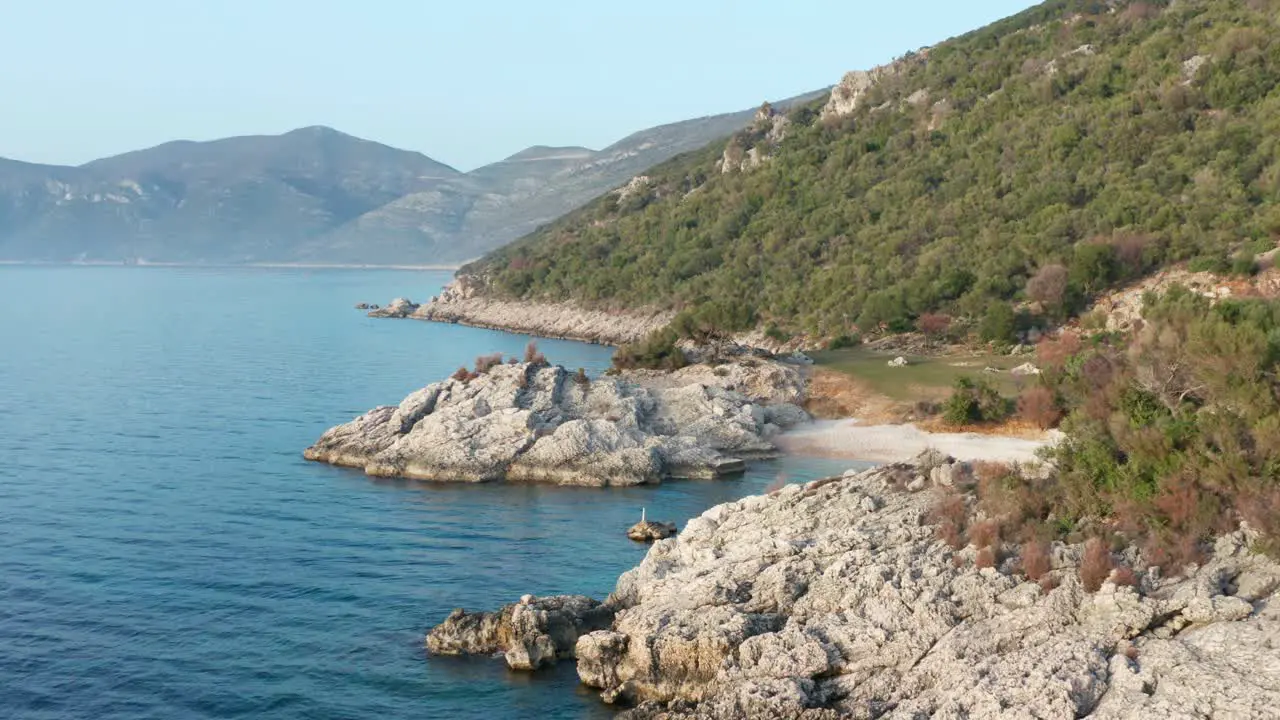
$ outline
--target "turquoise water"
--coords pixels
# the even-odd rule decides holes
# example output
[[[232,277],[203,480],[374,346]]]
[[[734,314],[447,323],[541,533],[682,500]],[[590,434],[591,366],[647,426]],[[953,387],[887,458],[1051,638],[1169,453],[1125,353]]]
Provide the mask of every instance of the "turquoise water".
[[[571,664],[540,675],[510,673],[499,660],[427,658],[421,649],[422,634],[454,607],[493,608],[526,592],[607,594],[618,574],[638,562],[645,550],[621,535],[645,505],[651,517],[682,521],[715,504],[758,491],[781,474],[800,481],[841,468],[827,461],[796,459],[760,464],[743,480],[612,490],[492,485],[429,485],[371,480],[357,472],[304,462],[299,453],[327,427],[388,403],[489,351],[520,352],[529,338],[457,326],[368,319],[350,307],[357,301],[383,302],[400,293],[423,300],[449,279],[430,272],[0,267],[0,671],[0,718],[598,718],[612,713],[578,685]],[[540,341],[552,361],[597,371],[608,364],[608,349],[575,343]]]

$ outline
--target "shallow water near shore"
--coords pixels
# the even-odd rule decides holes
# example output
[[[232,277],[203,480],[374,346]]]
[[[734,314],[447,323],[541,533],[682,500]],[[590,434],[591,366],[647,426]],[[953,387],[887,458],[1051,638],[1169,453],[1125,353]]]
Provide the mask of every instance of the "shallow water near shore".
[[[528,592],[607,595],[619,573],[639,562],[645,550],[622,534],[645,506],[650,518],[681,522],[715,504],[760,491],[780,476],[799,482],[842,470],[849,462],[798,458],[759,463],[743,479],[612,490],[500,485],[439,485],[371,480],[358,472],[304,462],[300,452],[326,428],[402,396],[493,350],[519,354],[528,338],[459,326],[369,319],[351,308],[356,301],[384,302],[401,293],[423,301],[447,282],[450,273],[344,270],[52,267],[0,267],[0,649],[0,718],[597,718],[613,714],[578,684],[571,663],[539,675],[510,673],[499,660],[426,658],[420,646],[424,632],[456,606],[490,609]],[[608,348],[542,340],[539,347],[555,362],[596,372],[608,364]]]

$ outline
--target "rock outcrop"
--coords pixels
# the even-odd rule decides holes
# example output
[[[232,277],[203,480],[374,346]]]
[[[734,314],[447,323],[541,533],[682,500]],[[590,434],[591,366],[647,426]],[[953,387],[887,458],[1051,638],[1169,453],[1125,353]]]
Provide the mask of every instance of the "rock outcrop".
[[[393,300],[385,306],[380,308],[374,305],[368,314],[369,317],[386,318],[403,318],[408,317],[413,313],[419,309],[419,305],[406,298],[401,297]]]
[[[462,609],[455,609],[445,621],[430,631],[425,643],[429,652],[436,655],[493,655],[502,653],[508,666],[517,670],[535,670],[553,663],[558,659],[574,657],[575,646],[581,635],[609,627],[614,616],[613,609],[585,596],[566,595],[538,598],[526,595],[517,603],[507,605],[495,612],[468,613]]]
[[[1280,584],[1280,565],[1250,551],[1250,539],[1244,531],[1220,539],[1211,559],[1187,578],[1163,580],[1153,571],[1135,588],[1105,582],[1099,592],[1087,593],[1078,578],[1079,546],[1054,545],[1048,582],[1030,582],[1018,575],[1012,558],[978,570],[973,547],[954,552],[926,521],[935,496],[921,467],[894,465],[720,505],[689,521],[680,536],[656,543],[640,565],[622,576],[608,602],[619,609],[612,627],[580,637],[576,649],[580,678],[610,701],[639,704],[625,718],[774,718],[778,719],[966,717],[1113,718],[1166,717],[1266,717],[1280,706],[1280,608],[1272,602]]]
[[[765,404],[741,392],[699,383],[653,388],[619,376],[584,380],[563,368],[542,363],[501,364],[479,375],[458,376],[420,389],[395,406],[378,407],[350,422],[327,431],[304,455],[307,459],[363,469],[369,475],[439,481],[480,482],[502,480],[597,486],[654,484],[668,478],[714,478],[744,470],[746,459],[776,455],[774,436],[809,417],[793,404]]]
[[[674,536],[678,530],[674,523],[668,523],[643,520],[628,528],[627,535],[629,539],[639,542],[650,542],[664,539]]]
[[[374,317],[409,317],[414,319],[452,323],[558,339],[566,339],[606,345],[622,345],[640,340],[669,323],[676,313],[668,311],[654,310],[611,311],[584,309],[571,302],[552,303],[523,300],[508,300],[484,294],[476,280],[464,276],[454,281],[429,302],[402,315],[385,312],[369,314]]]

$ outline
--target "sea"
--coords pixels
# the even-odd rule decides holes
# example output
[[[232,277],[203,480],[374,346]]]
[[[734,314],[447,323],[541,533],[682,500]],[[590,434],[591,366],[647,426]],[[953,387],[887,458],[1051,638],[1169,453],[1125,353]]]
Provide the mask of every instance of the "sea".
[[[801,482],[844,470],[849,463],[797,457],[758,463],[741,479],[617,489],[389,481],[302,460],[301,452],[327,428],[402,397],[489,352],[521,353],[529,337],[453,325],[367,318],[352,305],[405,295],[424,301],[450,280],[442,271],[319,269],[0,266],[0,717],[10,720],[244,718],[294,719],[497,718],[608,718],[615,712],[578,684],[572,662],[535,674],[508,671],[499,658],[428,658],[422,644],[425,632],[455,608],[494,609],[525,594],[583,593],[602,599],[647,550],[623,536],[645,508],[649,518],[680,522],[779,481]],[[541,339],[538,345],[551,361],[597,374],[609,365],[608,347]]]

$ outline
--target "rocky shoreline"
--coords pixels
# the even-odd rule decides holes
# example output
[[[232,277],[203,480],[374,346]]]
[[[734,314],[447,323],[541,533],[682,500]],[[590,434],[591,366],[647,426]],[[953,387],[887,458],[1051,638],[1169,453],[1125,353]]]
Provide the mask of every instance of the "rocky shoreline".
[[[361,469],[373,476],[459,482],[512,481],[594,486],[625,486],[654,483],[673,478],[710,479],[743,472],[747,460],[778,455],[777,435],[811,419],[799,406],[778,399],[803,394],[803,379],[797,369],[779,363],[751,360],[752,367],[722,366],[702,372],[687,368],[684,376],[704,380],[656,385],[625,377],[590,378],[540,360],[504,363],[498,357],[474,372],[463,371],[409,395],[397,406],[378,407],[351,422],[332,428],[304,452],[305,459]],[[745,378],[768,378],[763,388]]]
[[[1082,546],[1054,543],[1039,581],[1028,580],[1009,548],[1001,548],[992,563],[983,563],[972,545],[957,551],[941,540],[930,518],[939,493],[967,470],[961,463],[930,467],[898,464],[783,489],[716,507],[689,521],[677,537],[657,542],[638,567],[621,575],[614,593],[599,607],[587,599],[553,603],[555,611],[584,607],[592,622],[538,615],[515,638],[517,666],[524,655],[575,657],[580,678],[609,701],[634,707],[621,716],[629,720],[748,718],[786,719],[962,717],[1115,718],[1178,717],[1266,717],[1280,706],[1280,607],[1273,602],[1280,587],[1280,564],[1251,550],[1254,538],[1246,528],[1221,538],[1208,559],[1182,577],[1162,577],[1154,567],[1128,579],[1117,570],[1093,593],[1081,581]],[[608,628],[580,633],[609,614]],[[1132,564],[1137,554],[1123,549],[1114,558]],[[568,650],[569,626],[578,637]]]
[[[405,298],[398,298],[384,307],[369,311],[369,317],[390,318],[405,318],[458,324],[548,338],[571,340],[614,346],[635,342],[668,324],[675,315],[668,311],[617,311],[587,310],[569,302],[512,301],[483,296],[465,276],[454,281],[427,303],[419,305]]]

